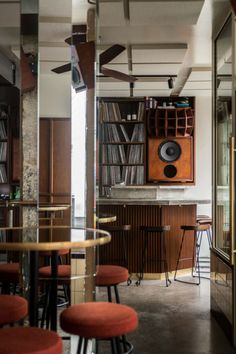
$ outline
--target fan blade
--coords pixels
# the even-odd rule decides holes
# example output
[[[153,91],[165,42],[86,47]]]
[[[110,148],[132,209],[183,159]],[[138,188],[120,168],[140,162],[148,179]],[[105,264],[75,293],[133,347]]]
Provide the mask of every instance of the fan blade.
[[[101,70],[100,70],[103,75],[115,78],[115,79],[127,82],[134,82],[138,79],[137,78],[131,75],[128,75],[121,72],[109,69],[102,67],[101,66]]]
[[[58,67],[51,70],[52,71],[58,74],[59,74],[70,71],[71,69],[71,64],[69,63]]]
[[[126,48],[123,46],[117,44],[115,45],[114,45],[109,48],[102,53],[100,54],[99,59],[100,62],[100,66],[102,66],[108,63],[114,59],[117,56],[123,52]]]
[[[91,42],[82,43],[75,45],[75,48],[77,52],[79,60],[79,63],[78,63],[84,82],[88,89],[93,88],[94,88],[94,73],[95,53],[95,45],[94,41],[89,41]]]
[[[84,33],[78,33],[74,34],[70,37],[66,38],[65,41],[68,45],[75,45],[79,43],[83,43],[86,42],[86,34]]]

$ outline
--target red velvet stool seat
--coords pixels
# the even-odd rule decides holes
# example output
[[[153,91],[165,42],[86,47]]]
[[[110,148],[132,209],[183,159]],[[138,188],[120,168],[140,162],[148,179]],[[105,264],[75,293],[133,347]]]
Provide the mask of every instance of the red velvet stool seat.
[[[6,328],[0,329],[0,354],[62,354],[63,347],[62,340],[56,333],[46,330],[34,327],[16,327],[12,328]]]
[[[138,327],[138,317],[135,310],[128,306],[114,303],[104,302],[88,302],[83,304],[74,305],[65,310],[61,313],[60,320],[61,328],[66,332],[80,337],[79,341],[77,354],[81,353],[85,354],[87,349],[87,344],[89,339],[95,339],[97,344],[99,340],[110,340],[112,345],[112,353],[131,353],[133,350],[133,346],[127,342],[122,342],[123,350],[121,347],[121,342],[120,337],[132,332]],[[84,347],[82,352],[82,346]]]
[[[0,264],[0,282],[2,285],[2,293],[9,293],[10,291],[10,284],[12,284],[16,285],[19,281],[19,272],[20,270],[19,263],[7,263],[3,264]]]
[[[50,251],[41,251],[40,253],[40,257],[41,256],[45,257],[45,260],[44,265],[47,266],[45,265],[50,265],[50,257],[52,256],[52,252]],[[58,250],[58,256],[59,264],[63,265],[63,258],[61,257],[66,256],[68,255],[70,251],[67,249],[60,249],[62,250]]]
[[[70,286],[71,266],[69,265],[58,265],[58,276],[57,274],[58,285],[62,285],[64,294],[63,299],[63,301],[58,302],[58,306],[63,306],[69,304],[70,300]],[[48,284],[47,282],[46,287],[45,297],[42,316],[41,321],[41,328],[45,327],[44,326],[45,320],[47,316],[46,327],[49,328],[49,310],[50,292],[51,266],[46,266],[44,267],[39,268],[39,278],[41,278],[41,280],[48,280]],[[63,298],[59,297],[58,297],[60,301]]]
[[[0,295],[0,327],[1,327],[7,324],[11,324],[18,321],[22,319],[27,315],[28,311],[28,304],[27,300],[22,297],[15,295]]]
[[[124,267],[112,265],[100,265],[98,266],[97,267],[97,271],[95,279],[95,282],[96,286],[101,287],[107,287],[108,295],[108,302],[112,302],[111,288],[113,287],[114,289],[116,301],[118,303],[120,303],[119,295],[117,285],[123,282],[127,282],[129,277],[128,269]]]

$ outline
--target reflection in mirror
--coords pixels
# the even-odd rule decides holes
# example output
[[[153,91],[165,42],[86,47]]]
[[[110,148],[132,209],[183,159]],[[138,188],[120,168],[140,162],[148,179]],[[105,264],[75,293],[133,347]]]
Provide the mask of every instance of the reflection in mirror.
[[[40,220],[40,224],[52,224],[70,225],[71,211],[70,207],[71,203],[71,69],[71,48],[64,40],[71,36],[71,25],[72,1],[65,0],[55,1],[39,0],[39,66],[40,70],[39,83],[39,134],[40,138],[39,151],[39,198],[40,206],[61,205],[65,205],[65,210],[56,212],[56,211],[48,210],[41,213],[40,218],[49,217],[49,221]],[[69,239],[70,235],[68,231],[58,230],[50,235],[45,231],[45,240],[50,239],[54,241],[58,240],[66,235]],[[63,64],[69,67],[65,70],[63,70],[58,73],[53,71],[56,67],[61,67]]]
[[[18,199],[20,188],[20,155],[19,151],[20,117],[20,33],[20,2],[13,3],[4,1],[4,3],[0,3],[0,196],[1,200],[6,199]],[[4,226],[8,225],[9,221],[3,213],[4,208],[1,208],[0,217],[0,225]],[[10,223],[14,222],[11,218]]]
[[[216,95],[215,99],[216,109],[216,146],[217,150],[216,155],[216,182],[217,186],[216,195],[216,200],[217,204],[216,211],[217,214],[216,219],[217,224],[216,241],[216,247],[228,255],[230,254],[230,196],[230,138],[232,134],[232,18],[230,17],[222,29],[215,42],[215,51],[216,55],[215,59],[216,77]]]

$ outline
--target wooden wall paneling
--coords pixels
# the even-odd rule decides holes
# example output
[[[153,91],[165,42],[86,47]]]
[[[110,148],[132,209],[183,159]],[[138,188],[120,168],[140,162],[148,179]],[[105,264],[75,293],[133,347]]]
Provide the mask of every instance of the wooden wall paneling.
[[[40,202],[49,202],[50,192],[50,153],[49,155],[50,148],[50,120],[48,119],[40,119],[40,143],[39,166],[39,186],[40,198]]]
[[[71,120],[67,118],[41,118],[40,122],[40,203],[66,204],[71,204]],[[69,209],[63,212],[63,217],[53,220],[54,225],[71,225],[71,211]],[[67,230],[53,230],[53,241],[71,238],[70,237],[70,232]],[[43,232],[41,235],[41,239],[46,239],[49,237],[48,232]],[[49,221],[41,221],[41,224],[49,224]],[[59,216],[57,212],[56,217]]]
[[[177,261],[178,254],[180,247],[182,232],[180,228],[181,225],[190,225],[196,223],[196,205],[186,205],[182,206],[162,206],[161,219],[163,225],[171,225],[171,230],[166,235],[167,256],[169,268],[171,270],[175,270]],[[182,256],[183,258],[192,257],[193,245],[193,232],[188,231],[186,235],[184,244],[183,245],[183,251]],[[179,262],[179,269],[191,268],[192,265],[191,260]]]
[[[67,168],[71,166],[71,125],[69,119],[56,119],[53,121],[52,140],[52,146],[53,162],[52,160],[53,171],[51,191],[53,193],[71,193],[71,168]]]

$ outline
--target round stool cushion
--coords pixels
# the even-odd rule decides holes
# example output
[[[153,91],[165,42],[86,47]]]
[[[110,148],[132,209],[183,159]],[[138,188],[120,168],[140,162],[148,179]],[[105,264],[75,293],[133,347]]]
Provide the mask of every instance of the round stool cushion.
[[[62,354],[62,350],[63,346],[62,343],[62,339],[54,332],[38,328],[32,327],[16,327],[12,328],[6,328],[0,329],[0,354]]]
[[[129,276],[128,271],[125,267],[109,265],[101,265],[97,267],[97,273],[95,278],[96,286],[106,286],[118,284],[127,281]]]
[[[19,272],[20,268],[19,267],[19,263],[8,263],[4,264],[0,264],[0,282],[15,283],[17,283],[19,280]]]
[[[27,300],[22,297],[15,295],[0,295],[0,325],[8,324],[13,323],[19,320],[24,318],[27,315],[28,311],[28,305]]]
[[[58,256],[61,256],[66,255],[70,252],[69,251],[68,249],[62,249],[58,251]],[[42,256],[51,256],[52,254],[52,252],[50,251],[41,251],[40,254]]]
[[[58,278],[70,278],[71,272],[71,266],[69,265],[58,265]],[[50,278],[51,276],[51,266],[47,266],[39,268],[39,276],[41,277]]]
[[[71,277],[71,266],[69,265],[58,265],[58,276],[57,274],[58,283],[59,285],[64,284],[69,282]],[[51,276],[51,266],[44,266],[46,267],[41,267],[39,270],[39,277],[45,278],[50,280]]]
[[[87,302],[69,307],[62,312],[60,318],[61,327],[65,332],[87,338],[105,339],[124,335],[133,331],[137,328],[138,322],[138,317],[135,310],[128,306],[114,303],[104,302]]]

